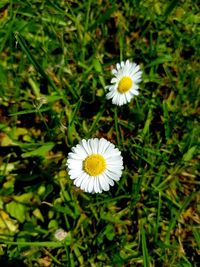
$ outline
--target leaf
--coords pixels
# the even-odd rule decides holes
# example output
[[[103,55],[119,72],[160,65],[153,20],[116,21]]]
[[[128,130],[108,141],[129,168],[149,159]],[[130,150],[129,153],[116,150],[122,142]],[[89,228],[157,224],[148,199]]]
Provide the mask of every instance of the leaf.
[[[25,220],[26,206],[20,203],[13,201],[7,204],[6,205],[6,209],[9,214],[13,217],[17,219],[20,223],[23,223]]]
[[[36,149],[32,151],[24,153],[22,155],[23,158],[29,157],[40,156],[45,157],[47,152],[48,152],[56,145],[52,142],[48,142],[50,143],[47,143]]]
[[[197,146],[192,146],[183,156],[183,161],[190,161],[193,157],[196,151]]]
[[[15,233],[17,231],[18,227],[18,225],[16,221],[10,218],[9,214],[4,211],[0,209],[0,233],[6,235],[7,233],[10,234],[11,232]]]
[[[166,62],[173,61],[173,57],[170,55],[164,55],[160,57],[159,57],[156,59],[152,61],[150,61],[152,62],[148,64],[144,67],[146,68],[162,64]]]
[[[130,222],[125,220],[121,220],[115,216],[114,218],[113,214],[108,213],[104,213],[101,215],[101,219],[102,219],[109,222],[116,224],[124,225],[128,224],[129,226]]]
[[[31,203],[32,197],[33,199],[33,193],[31,192],[27,192],[29,193],[25,193],[21,195],[17,196],[15,196],[13,197],[15,201],[22,203],[20,204],[24,203],[22,204],[27,204]]]
[[[41,212],[37,207],[33,212],[33,215],[38,219],[43,222],[44,222],[44,218]]]
[[[115,233],[114,228],[112,224],[108,224],[106,227],[105,231],[104,232],[104,233],[106,236],[108,240],[112,241],[114,239],[115,235]]]
[[[83,258],[82,254],[79,249],[77,245],[74,245],[74,252],[80,264],[82,265],[84,261]]]

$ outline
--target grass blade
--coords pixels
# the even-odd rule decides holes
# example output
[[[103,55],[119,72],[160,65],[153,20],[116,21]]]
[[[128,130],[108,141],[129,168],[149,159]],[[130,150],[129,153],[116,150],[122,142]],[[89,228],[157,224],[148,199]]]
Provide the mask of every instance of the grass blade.
[[[179,2],[179,0],[172,0],[171,2],[167,7],[164,14],[164,17],[168,17],[169,15],[178,4]]]
[[[54,83],[45,72],[41,66],[36,60],[30,52],[30,51],[28,47],[24,38],[17,32],[15,33],[15,37],[20,46],[25,54],[26,54],[28,58],[31,63],[40,74],[46,81],[48,81],[49,84],[59,95],[60,93],[58,89],[55,85]]]
[[[142,242],[143,261],[143,266],[146,267],[150,267],[150,263],[148,251],[146,241],[146,236],[143,224],[142,222],[141,228]]]
[[[185,210],[192,200],[195,194],[197,194],[197,192],[191,194],[187,197],[182,205],[178,211],[176,211],[176,212],[172,218],[170,223],[168,229],[165,240],[165,242],[168,246],[170,243],[170,238],[171,232],[174,228],[176,224],[179,217],[184,210]]]
[[[193,227],[192,230],[194,236],[197,243],[199,250],[200,248],[200,233],[197,229],[197,227]]]
[[[89,30],[90,31],[91,31],[97,28],[98,26],[99,25],[105,23],[106,20],[110,18],[111,15],[116,9],[115,5],[114,5],[110,8],[101,16],[88,28]]]
[[[63,244],[59,242],[47,241],[43,242],[45,241],[39,242],[19,242],[21,241],[17,242],[7,241],[3,241],[2,244],[12,245],[27,246],[42,247],[55,247],[53,248],[59,247],[63,247]]]

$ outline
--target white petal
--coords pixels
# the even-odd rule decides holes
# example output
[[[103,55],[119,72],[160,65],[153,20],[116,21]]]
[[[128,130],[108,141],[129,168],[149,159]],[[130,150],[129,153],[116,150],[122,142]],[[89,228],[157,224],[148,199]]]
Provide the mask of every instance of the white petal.
[[[104,172],[102,175],[107,183],[112,186],[114,185],[114,181],[108,177]]]
[[[92,193],[94,190],[93,191],[94,187],[94,177],[89,177],[89,182],[87,187],[87,191],[88,193]]]
[[[107,181],[104,176],[100,175],[99,178],[99,180],[101,187],[104,191],[108,191],[109,189],[109,185]]]
[[[129,93],[126,93],[125,96],[127,102],[130,102],[132,97]]]
[[[134,89],[133,88],[130,92],[131,95],[132,93],[133,97],[135,95],[139,95],[139,91]]]
[[[137,73],[140,69],[140,66],[138,65],[136,65],[134,69],[133,74]]]
[[[104,157],[106,160],[107,162],[107,159],[111,158],[115,156],[117,156],[121,154],[121,152],[113,149],[111,148],[107,149],[104,153]]]
[[[111,83],[117,83],[119,81],[118,78],[115,77],[111,79]]]
[[[67,163],[67,165],[73,167],[71,168],[75,167],[79,166],[78,167],[82,166],[82,162],[84,162],[82,160],[74,159],[72,159],[68,158]]]
[[[118,64],[117,62],[116,67],[119,72],[120,68],[121,68],[119,63]]]
[[[87,192],[87,186],[90,180],[90,176],[86,174],[86,175],[82,181],[80,187],[81,189]]]
[[[134,83],[139,83],[141,80],[141,74],[139,72],[137,73],[132,76]]]
[[[87,155],[87,154],[84,149],[80,144],[78,144],[74,147],[72,147],[72,151],[77,154],[83,156],[81,157],[86,157]]]
[[[84,139],[82,140],[81,140],[80,144],[82,145],[87,154],[87,155],[91,155],[92,153],[90,146],[89,146],[87,141]]]
[[[78,178],[82,176],[83,172],[82,170],[78,171],[74,170],[70,170],[68,173],[71,179],[73,180]]]
[[[126,99],[125,94],[122,94],[123,105],[124,104],[128,103],[127,102]]]
[[[116,160],[116,161],[111,159],[110,160],[106,160],[106,166],[117,166],[121,167],[123,164],[122,160]]]
[[[105,142],[107,143],[104,148],[103,155],[105,158],[110,156],[112,155],[110,154],[115,152],[115,148],[114,144],[111,143],[107,141]]]
[[[86,153],[85,155],[80,153],[81,154],[75,153],[70,152],[68,155],[68,158],[71,159],[79,160],[83,160],[87,157]]]
[[[106,175],[111,179],[116,180],[114,181],[119,181],[122,174],[122,171],[118,171],[117,173],[109,170],[107,169],[105,172]]]
[[[123,60],[121,63],[121,67],[122,69],[125,65],[125,62]]]
[[[83,181],[83,180],[89,178],[87,177],[88,175],[87,174],[83,172],[81,176],[78,178],[74,180],[74,184],[78,187],[80,187],[80,186]]]
[[[110,186],[114,186],[114,181],[112,179],[108,178],[109,180],[109,182]]]
[[[102,154],[104,157],[104,152],[106,151],[109,146],[110,143],[106,140],[103,138],[102,137],[99,141],[99,148],[98,153]]]
[[[99,183],[99,177],[97,176],[95,177],[94,178],[94,192],[96,193],[100,193],[101,191]]]
[[[118,94],[115,94],[112,99],[112,103],[118,105],[117,98],[118,100],[117,95]]]
[[[111,73],[114,75],[118,73],[118,72],[116,69],[112,69]]]
[[[113,97],[115,93],[116,92],[110,92],[106,94],[106,98],[109,99],[113,98]]]
[[[97,138],[92,139],[88,140],[89,143],[93,154],[97,154],[98,150],[98,144],[99,142]]]
[[[126,62],[126,66],[129,67],[130,63],[130,62],[127,58]]]
[[[108,149],[108,151],[105,155],[104,153],[104,156],[106,160],[106,162],[121,161],[122,161],[122,159],[121,152],[117,149],[113,149],[110,153]]]

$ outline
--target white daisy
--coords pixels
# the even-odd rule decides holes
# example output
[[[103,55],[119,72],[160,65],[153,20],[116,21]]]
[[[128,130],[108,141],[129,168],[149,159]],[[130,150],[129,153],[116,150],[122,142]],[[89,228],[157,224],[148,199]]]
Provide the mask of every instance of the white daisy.
[[[54,234],[55,238],[60,241],[64,240],[67,236],[69,234],[67,232],[60,228],[59,229],[58,228]]]
[[[75,185],[80,188],[86,192],[93,193],[102,193],[102,191],[108,191],[110,187],[114,185],[114,181],[118,181],[122,174],[123,165],[123,161],[120,150],[111,143],[103,138],[99,139],[96,138],[87,140],[81,140],[79,144],[72,148],[72,152],[69,153],[67,163],[69,176],[73,180]]]
[[[105,87],[110,90],[109,91],[106,95],[107,99],[112,99],[112,103],[117,105],[120,106],[130,102],[130,101],[134,96],[139,94],[138,90],[139,88],[138,84],[141,80],[142,71],[140,70],[140,66],[127,60],[126,62],[122,61],[121,63],[117,63],[116,65],[116,69],[112,69],[112,73],[115,77],[111,79],[111,84],[113,84]]]

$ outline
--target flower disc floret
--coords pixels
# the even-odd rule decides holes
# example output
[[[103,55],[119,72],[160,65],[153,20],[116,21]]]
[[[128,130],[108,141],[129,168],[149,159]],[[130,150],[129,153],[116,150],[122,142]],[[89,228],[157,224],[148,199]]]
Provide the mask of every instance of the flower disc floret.
[[[99,154],[93,154],[89,156],[83,161],[83,167],[84,171],[90,175],[91,176],[97,176],[103,173],[103,172],[106,168],[106,163],[104,158]]]
[[[131,78],[127,76],[123,77],[119,82],[118,87],[118,91],[121,93],[125,93],[131,89],[133,82]]]

